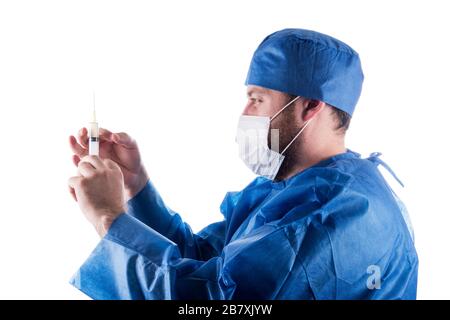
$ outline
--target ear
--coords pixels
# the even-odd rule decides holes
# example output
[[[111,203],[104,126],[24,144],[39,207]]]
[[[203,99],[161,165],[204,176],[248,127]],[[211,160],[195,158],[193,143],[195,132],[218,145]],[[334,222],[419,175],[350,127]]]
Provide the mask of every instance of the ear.
[[[305,100],[305,106],[303,111],[302,116],[303,121],[307,121],[312,119],[313,118],[320,112],[325,108],[326,104],[323,102],[319,100],[318,100],[309,99]]]

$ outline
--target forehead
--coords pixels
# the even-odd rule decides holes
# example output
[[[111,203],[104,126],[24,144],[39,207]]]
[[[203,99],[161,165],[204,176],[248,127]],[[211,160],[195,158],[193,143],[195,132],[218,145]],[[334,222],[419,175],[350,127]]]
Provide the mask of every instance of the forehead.
[[[255,94],[260,95],[267,95],[271,96],[283,94],[282,92],[266,88],[260,86],[252,85],[248,85],[247,88],[247,95],[250,96]]]
[[[266,95],[270,94],[269,91],[270,90],[263,87],[252,85],[248,85],[247,88],[247,93],[248,95],[257,94],[262,94]]]

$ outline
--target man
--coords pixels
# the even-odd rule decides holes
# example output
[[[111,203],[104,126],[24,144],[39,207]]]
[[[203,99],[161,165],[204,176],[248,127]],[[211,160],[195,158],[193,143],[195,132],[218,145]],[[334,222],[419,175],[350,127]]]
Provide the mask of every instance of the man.
[[[225,220],[210,225],[197,234],[166,206],[150,181],[142,164],[136,142],[124,133],[112,133],[102,128],[100,158],[87,155],[87,131],[83,129],[76,140],[72,135],[70,140],[79,174],[69,180],[70,189],[83,212],[103,239],[71,281],[74,285],[94,299],[416,299],[418,260],[406,216],[406,211],[378,170],[377,164],[385,165],[376,153],[365,159],[345,148],[344,136],[361,91],[363,75],[358,54],[343,42],[323,34],[301,29],[286,29],[268,36],[255,51],[247,77],[248,102],[239,121],[237,140],[243,161],[259,176],[240,192],[228,192],[220,208]]]

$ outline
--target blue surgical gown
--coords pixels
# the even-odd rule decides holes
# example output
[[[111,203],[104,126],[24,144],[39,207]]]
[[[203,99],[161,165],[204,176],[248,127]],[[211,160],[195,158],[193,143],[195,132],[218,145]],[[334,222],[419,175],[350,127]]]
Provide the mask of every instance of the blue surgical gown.
[[[210,225],[195,235],[179,215],[168,208],[150,182],[128,204],[128,211],[118,217],[92,253],[71,280],[72,284],[94,299],[416,299],[418,259],[403,207],[377,168],[382,161],[377,153],[364,160],[355,152],[348,150],[315,165],[286,180],[275,182],[262,177],[257,178],[241,191],[227,193],[220,208],[225,220]]]

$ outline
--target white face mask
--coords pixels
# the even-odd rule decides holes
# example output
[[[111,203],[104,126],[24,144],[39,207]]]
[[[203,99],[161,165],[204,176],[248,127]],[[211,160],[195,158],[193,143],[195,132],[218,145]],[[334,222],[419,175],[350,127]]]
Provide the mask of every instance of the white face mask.
[[[243,161],[255,174],[267,177],[269,179],[274,180],[278,172],[285,157],[284,154],[291,145],[309,124],[311,120],[309,119],[287,146],[279,154],[279,129],[274,129],[270,130],[270,122],[282,112],[282,111],[301,97],[297,97],[286,105],[272,117],[258,116],[253,116],[241,115],[239,120],[236,140],[239,147],[239,156]],[[271,132],[271,150],[268,146],[269,129]]]

